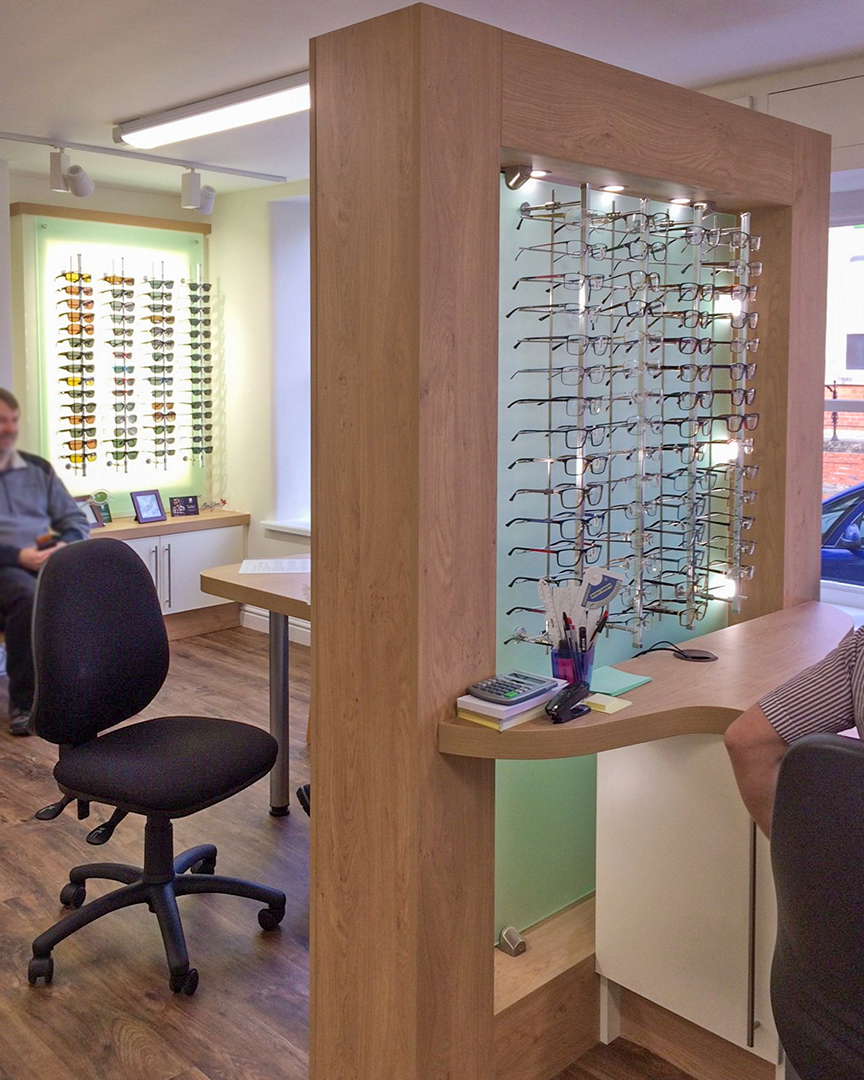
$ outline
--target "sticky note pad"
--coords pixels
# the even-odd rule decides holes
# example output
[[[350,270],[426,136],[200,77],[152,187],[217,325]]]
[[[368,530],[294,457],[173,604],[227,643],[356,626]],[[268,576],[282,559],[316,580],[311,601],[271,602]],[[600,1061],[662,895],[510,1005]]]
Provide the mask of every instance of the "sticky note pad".
[[[652,680],[650,676],[631,674],[610,666],[604,666],[594,669],[590,682],[592,693],[606,694],[616,696],[629,691]]]
[[[589,706],[592,711],[596,711],[604,713],[613,713],[625,708],[631,704],[629,700],[600,693],[593,693],[583,699],[583,703]]]

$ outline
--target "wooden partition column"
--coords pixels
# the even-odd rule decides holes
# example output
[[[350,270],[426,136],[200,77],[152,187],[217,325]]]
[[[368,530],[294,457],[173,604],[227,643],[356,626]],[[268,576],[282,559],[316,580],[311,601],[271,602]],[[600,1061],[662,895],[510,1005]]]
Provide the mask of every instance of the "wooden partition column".
[[[725,209],[768,208],[785,261],[777,267],[768,251],[759,325],[771,328],[759,357],[760,454],[770,485],[761,485],[758,512],[771,522],[757,555],[757,588],[748,616],[818,596],[819,431],[788,433],[787,422],[821,405],[828,139],[780,121],[531,41],[420,4],[312,41],[313,533],[313,688],[317,720],[312,749],[311,1080],[490,1080],[494,1076],[492,979],[494,764],[438,753],[437,728],[467,684],[495,668],[494,622],[499,169],[503,160],[528,160],[570,180],[625,176],[645,193],[666,197],[684,189]],[[529,1038],[539,1041],[563,1003],[549,1000]]]

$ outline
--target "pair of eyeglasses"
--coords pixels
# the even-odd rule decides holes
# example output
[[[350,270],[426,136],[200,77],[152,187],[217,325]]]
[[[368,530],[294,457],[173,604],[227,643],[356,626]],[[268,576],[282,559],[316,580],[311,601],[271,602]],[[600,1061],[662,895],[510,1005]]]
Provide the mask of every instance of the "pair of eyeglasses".
[[[60,356],[69,360],[92,360],[94,355],[92,351],[68,350],[57,354]],[[89,365],[85,370],[94,370],[94,365]]]
[[[186,436],[193,444],[208,444],[212,443],[213,436],[208,434],[209,435],[200,435]]]
[[[107,344],[113,348],[118,348],[125,351],[131,348],[133,344],[131,340],[132,328],[123,331],[126,337],[108,339]]]
[[[159,422],[176,420],[176,412],[169,410],[167,411],[155,411],[151,414],[153,419]]]
[[[136,280],[132,277],[127,277],[115,275],[104,275],[101,280],[108,284],[118,286],[134,286]]]
[[[187,335],[194,339],[200,338],[205,339],[209,339],[212,335],[210,330],[194,330],[186,331]]]
[[[118,386],[132,387],[135,383],[135,377],[129,377],[125,368],[115,368],[114,372],[120,372],[120,374],[115,374],[114,381],[115,385]],[[135,369],[128,369],[130,371]]]
[[[62,385],[67,385],[72,387],[87,386],[93,386],[95,381],[93,378],[85,378],[77,376],[66,376],[61,378],[57,381]]]
[[[211,424],[192,424],[188,426],[194,431],[211,431],[215,425]]]
[[[635,260],[642,260],[651,257],[658,260],[664,257],[667,251],[667,241],[650,241],[641,240],[624,241],[608,249],[608,254],[621,250],[626,250],[627,254],[624,258]]]
[[[94,436],[96,433],[96,427],[87,427],[83,425],[75,426],[74,420],[69,420],[72,426],[58,430],[58,434],[69,434],[74,436],[79,439]]]
[[[211,312],[211,308],[208,306],[190,306],[189,309],[190,314],[195,315],[209,315]]]
[[[93,325],[84,325],[77,323],[71,323],[64,327],[62,326],[58,328],[60,332],[66,334],[68,340],[76,340],[80,342],[88,335],[93,334],[94,330]],[[87,344],[92,345],[94,339],[87,337]]]
[[[93,296],[93,291],[92,287],[87,287],[79,285],[68,285],[57,290],[57,291],[73,296]]]
[[[730,273],[740,276],[748,275],[752,277],[756,277],[761,275],[763,267],[762,262],[747,262],[743,260],[731,260],[723,263],[705,262],[702,266],[711,267],[711,272],[715,274],[722,273]]]
[[[61,459],[69,461],[74,464],[81,464],[85,462],[92,462],[96,461],[98,455],[94,452],[89,452],[87,453],[75,453],[67,455],[61,455]]]
[[[209,374],[214,370],[212,365],[205,366],[195,365],[191,365],[189,369],[193,374],[197,374],[202,373]]]
[[[201,347],[197,345],[191,346],[192,350],[190,358],[193,363],[208,362],[212,359],[212,355],[209,353],[204,353],[204,354],[194,351]]]
[[[592,220],[592,226],[613,224],[619,221],[623,222],[628,231],[633,232],[645,229],[652,229],[665,230],[672,226],[673,222],[668,212],[662,211],[652,214],[640,211],[622,212],[611,211],[603,213],[599,219]]]
[[[720,421],[724,422],[727,429],[731,434],[737,434],[743,430],[752,431],[756,429],[759,422],[760,414],[756,413],[748,414],[729,413],[725,414],[716,414],[705,419],[709,420]]]
[[[565,257],[574,258],[580,258],[587,257],[600,260],[606,258],[608,247],[602,243],[587,243],[582,241],[562,239],[541,244],[521,247],[517,253],[516,259],[525,251],[535,251],[546,252],[552,255],[554,259]]]
[[[87,300],[68,298],[64,298],[57,302],[58,306],[64,303],[70,310],[91,310],[94,306],[94,299]]]
[[[134,310],[135,306],[134,302],[127,302],[119,300],[115,300],[108,303],[107,305],[112,311],[119,312],[129,312]]]
[[[64,446],[74,451],[88,450],[92,450],[96,448],[98,444],[97,439],[93,438],[91,439],[76,439],[70,440],[64,443]]]
[[[95,397],[95,390],[91,389],[77,389],[73,390],[64,390],[60,392],[63,394],[71,397],[74,399],[90,398]]]
[[[173,364],[154,364],[150,365],[143,365],[145,370],[150,370],[159,375],[170,375],[173,371]]]
[[[168,326],[175,324],[175,316],[164,314],[153,314],[141,317],[141,321],[157,324],[164,324]]]
[[[139,450],[112,450],[108,452],[110,456],[115,461],[122,461],[127,459],[134,460],[139,456]],[[107,464],[111,464],[110,460]]]
[[[153,278],[148,279],[144,278],[151,289],[168,290],[172,290],[174,287],[174,280],[157,279]]]
[[[151,376],[146,378],[146,381],[155,386],[172,386],[174,381],[173,377],[169,376]]]
[[[95,415],[73,415],[62,419],[72,427],[80,426],[81,427],[92,425],[95,421]]]
[[[188,289],[193,293],[201,292],[205,293],[209,293],[212,287],[210,283],[204,283],[188,282]]]
[[[73,322],[82,322],[84,323],[93,322],[95,318],[95,312],[89,311],[74,310],[72,311],[61,311],[59,314],[62,319],[66,319]]]
[[[89,284],[91,281],[91,275],[71,271],[56,275],[55,280],[64,280],[68,282],[75,283],[81,282]]]
[[[122,313],[114,313],[105,314],[102,318],[110,319],[113,324],[131,325],[135,322],[135,316]]]
[[[131,412],[135,407],[134,402],[113,402],[113,408],[115,412]]]
[[[211,376],[193,375],[183,381],[190,381],[197,387],[210,387],[213,381]]]
[[[213,414],[209,411],[200,411],[199,403],[193,403],[193,410],[191,416],[192,421],[196,422],[203,420],[211,419]]]
[[[689,411],[698,407],[709,409],[713,406],[716,395],[724,394],[730,396],[730,404],[735,406],[750,405],[755,399],[756,387],[739,388],[708,390],[702,390],[691,392],[680,392],[668,395],[666,399],[677,399],[678,406]]]
[[[750,234],[738,228],[723,228],[719,230],[722,239],[722,243],[729,246],[739,248],[748,248],[752,252],[760,250],[762,237],[756,234]]]
[[[85,372],[89,373],[95,370],[95,364],[78,364],[66,365],[61,366],[60,369],[66,371],[77,374],[81,374]]]
[[[115,365],[111,367],[115,375],[122,375],[124,376],[132,374],[135,370],[134,365]]]
[[[161,304],[163,303],[156,304],[152,303],[144,306],[149,310],[155,313],[162,314],[168,314],[173,312],[173,306],[169,304]]]
[[[130,289],[116,288],[111,288],[113,289],[100,290],[100,295],[110,295],[113,299],[122,300],[132,299],[134,296],[134,290]]]
[[[553,351],[563,345],[568,344],[568,351],[584,352],[591,348],[597,355],[602,355],[609,351],[612,341],[609,335],[550,335],[546,336],[529,336],[518,339],[514,345],[514,350],[523,344],[532,343],[551,344]]]
[[[123,438],[116,438],[109,440],[112,446],[118,449],[123,449],[129,447],[133,447],[137,445],[137,438],[133,437],[125,437]]]
[[[172,300],[172,293],[169,291],[150,291],[143,294],[144,296],[148,297],[152,300],[161,301],[168,301]]]
[[[717,247],[721,241],[720,229],[716,228],[707,228],[700,226],[689,225],[683,227],[683,231],[680,235],[670,237],[670,242],[682,241],[689,246]]]

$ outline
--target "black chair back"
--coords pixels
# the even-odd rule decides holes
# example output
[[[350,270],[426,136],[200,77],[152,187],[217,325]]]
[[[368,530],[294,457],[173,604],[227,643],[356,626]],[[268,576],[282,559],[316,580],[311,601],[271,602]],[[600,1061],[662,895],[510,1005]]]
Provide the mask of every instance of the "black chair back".
[[[32,717],[37,734],[56,744],[79,744],[140,712],[158,694],[168,672],[169,650],[161,608],[151,576],[141,559],[124,543],[109,538],[71,544],[52,555],[39,574],[34,612],[33,643],[36,678],[36,692]]]
[[[771,855],[778,903],[778,931],[771,976],[771,997],[778,1033],[791,1062],[803,1080],[860,1080],[864,1075],[864,745],[857,740],[835,735],[811,735],[792,744],[781,765],[772,828]]]

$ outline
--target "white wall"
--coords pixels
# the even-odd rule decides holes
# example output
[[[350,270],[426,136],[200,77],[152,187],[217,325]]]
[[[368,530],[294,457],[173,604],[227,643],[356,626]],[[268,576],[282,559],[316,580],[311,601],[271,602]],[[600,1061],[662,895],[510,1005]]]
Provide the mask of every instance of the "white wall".
[[[213,230],[210,246],[210,276],[225,303],[224,320],[227,462],[224,491],[213,492],[227,499],[230,507],[250,512],[249,557],[272,557],[310,550],[308,536],[273,531],[261,525],[278,517],[277,474],[285,448],[284,428],[290,426],[296,402],[291,397],[291,379],[277,378],[274,370],[275,338],[273,325],[274,285],[271,261],[271,202],[301,199],[310,191],[307,181],[219,196],[212,218]],[[308,290],[308,261],[304,276]],[[308,397],[303,406],[308,414]],[[279,396],[288,393],[288,401]]]
[[[0,385],[12,389],[13,379],[12,310],[11,303],[11,285],[12,281],[11,260],[11,240],[9,214],[2,214],[0,218]],[[0,208],[9,202],[9,176],[8,165],[5,160],[0,160]]]

